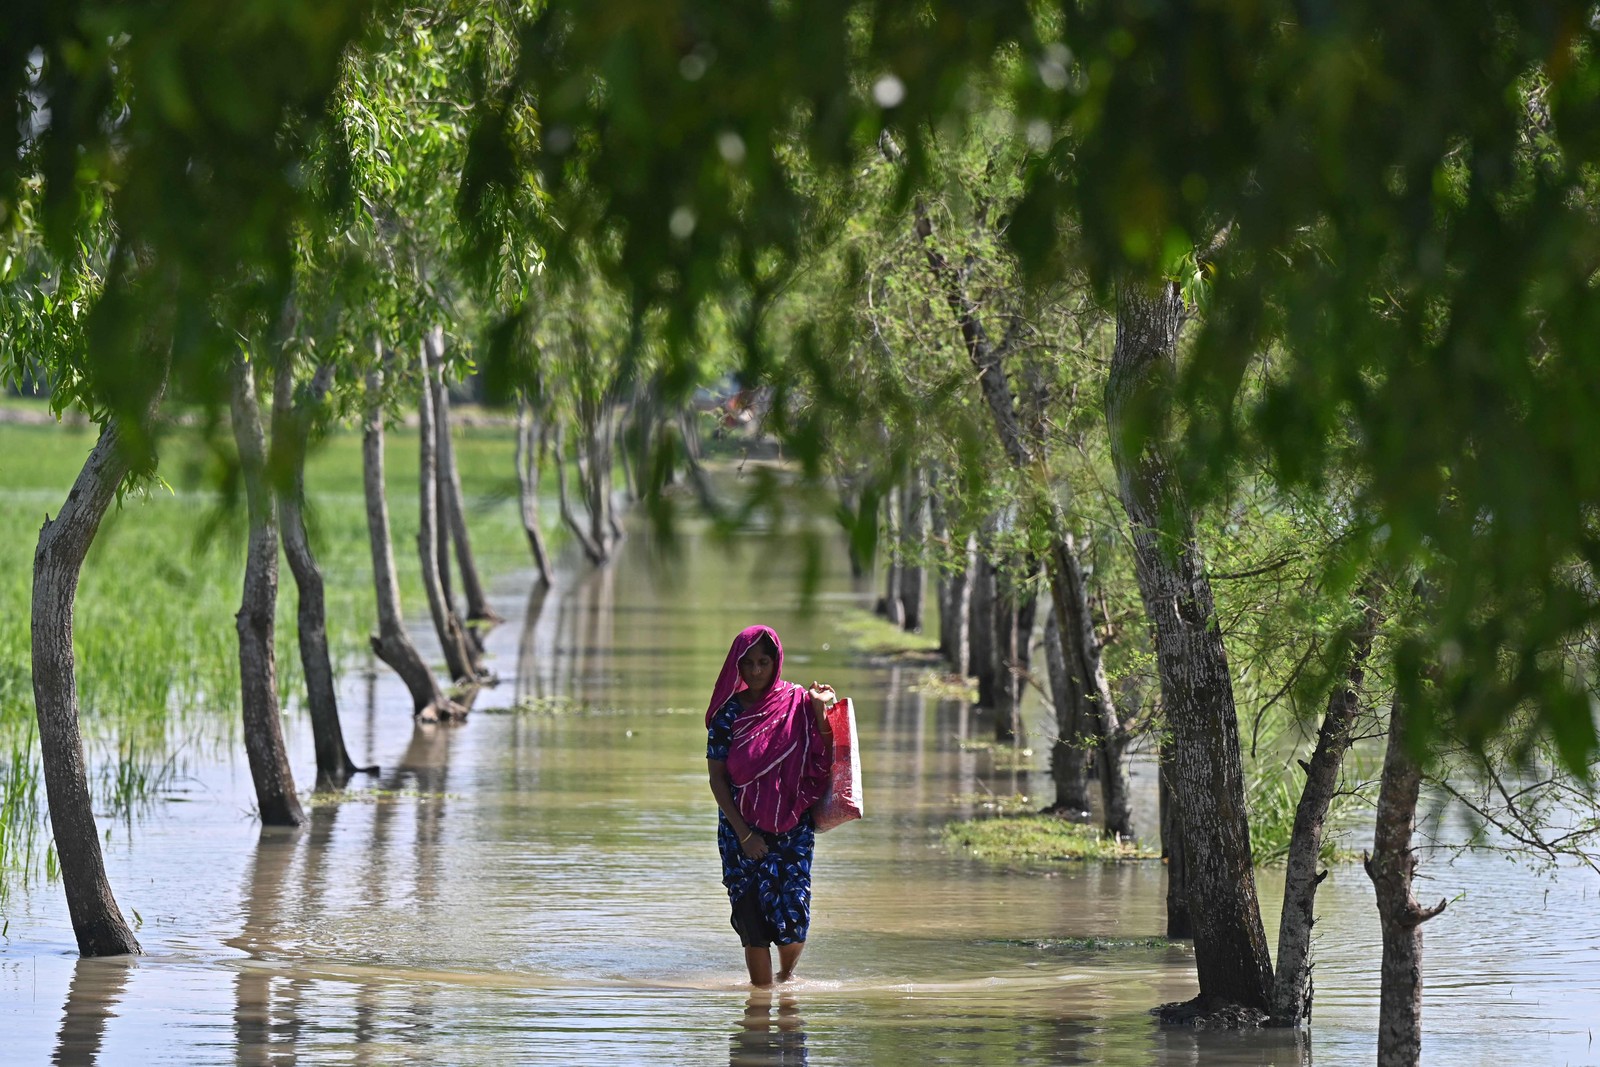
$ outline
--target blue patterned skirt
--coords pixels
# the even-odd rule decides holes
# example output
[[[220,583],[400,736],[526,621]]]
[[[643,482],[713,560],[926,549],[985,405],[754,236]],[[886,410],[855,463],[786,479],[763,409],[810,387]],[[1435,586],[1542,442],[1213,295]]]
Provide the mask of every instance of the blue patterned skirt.
[[[811,893],[811,866],[816,834],[810,812],[806,812],[796,826],[781,834],[762,833],[769,850],[760,862],[746,857],[725,815],[719,811],[718,845],[722,861],[723,879],[733,911],[732,924],[747,947],[763,947],[768,941],[781,945],[805,941],[809,930]],[[757,909],[764,929],[751,929]]]

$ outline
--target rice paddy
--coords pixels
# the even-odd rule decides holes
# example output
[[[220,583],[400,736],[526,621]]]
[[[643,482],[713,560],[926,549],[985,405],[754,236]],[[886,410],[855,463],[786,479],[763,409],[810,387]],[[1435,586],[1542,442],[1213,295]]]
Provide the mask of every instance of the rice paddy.
[[[131,492],[107,516],[84,568],[74,617],[80,715],[97,814],[125,819],[183,781],[189,762],[239,743],[237,641],[234,624],[243,572],[245,529],[241,507],[232,507],[214,485],[217,459],[198,431],[181,431],[163,447],[160,473],[165,482]],[[37,742],[30,668],[30,598],[33,552],[43,518],[60,506],[96,437],[93,427],[0,423],[0,899],[16,882],[49,875],[53,863]],[[375,619],[363,494],[359,432],[332,435],[312,456],[307,467],[307,523],[325,580],[330,648],[339,672],[367,662],[366,641]],[[485,576],[531,566],[516,504],[510,427],[458,427],[456,448],[478,565]],[[390,515],[403,601],[410,616],[425,610],[415,551],[417,527],[417,451],[414,431],[396,429],[389,434],[386,470]],[[300,712],[295,586],[286,565],[281,567],[277,638],[280,691],[289,714]]]

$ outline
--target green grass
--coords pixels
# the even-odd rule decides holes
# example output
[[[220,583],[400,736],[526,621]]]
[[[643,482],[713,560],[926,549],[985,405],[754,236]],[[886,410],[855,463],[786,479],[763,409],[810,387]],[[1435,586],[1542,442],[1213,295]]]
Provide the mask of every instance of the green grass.
[[[1015,815],[954,822],[944,828],[942,836],[945,846],[981,859],[1000,863],[1110,861],[1114,862],[1157,859],[1158,854],[1131,843],[1105,838],[1097,828],[1046,815]]]
[[[183,430],[163,443],[159,474],[166,481],[129,494],[106,518],[83,570],[75,615],[75,647],[81,718],[97,811],[126,815],[183,776],[187,759],[210,760],[238,744],[237,640],[234,624],[241,589],[246,528],[241,506],[230,506],[212,486],[226,443],[208,442],[200,430]],[[30,600],[32,556],[41,522],[59,508],[96,438],[93,428],[0,423],[0,883],[36,872],[43,841],[30,662]],[[365,661],[375,613],[363,496],[359,432],[334,433],[312,456],[307,468],[308,525],[326,584],[329,638],[337,670]],[[512,431],[506,426],[459,429],[456,446],[477,563],[484,577],[532,566],[516,505]],[[395,429],[389,433],[386,468],[391,524],[404,608],[412,619],[426,612],[416,554],[418,449],[414,430]],[[291,573],[281,562],[277,641],[280,691],[291,708],[299,705],[301,690],[295,619],[297,597]]]

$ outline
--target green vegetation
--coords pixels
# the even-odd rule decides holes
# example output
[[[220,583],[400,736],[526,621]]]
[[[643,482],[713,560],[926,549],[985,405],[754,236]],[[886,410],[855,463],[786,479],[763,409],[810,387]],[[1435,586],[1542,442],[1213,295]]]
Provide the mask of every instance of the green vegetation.
[[[1001,863],[1107,861],[1142,861],[1156,859],[1159,855],[1134,843],[1107,838],[1097,828],[1046,815],[1019,815],[953,822],[943,829],[942,840],[947,847],[969,852],[977,858]]]
[[[207,485],[207,472],[217,460],[198,431],[185,431],[166,443],[163,467],[177,486],[156,485],[126,495],[121,507],[108,515],[85,567],[76,610],[76,651],[83,730],[97,812],[125,816],[181,779],[190,760],[209,759],[235,746],[238,733],[238,652],[234,625],[243,567],[243,516]],[[0,883],[41,870],[43,798],[30,675],[29,605],[33,548],[40,522],[61,503],[95,437],[88,428],[0,423],[0,663]],[[327,585],[328,628],[336,669],[365,661],[374,608],[361,476],[360,435],[336,432],[313,455],[307,469],[311,533]],[[479,564],[490,575],[529,566],[526,542],[507,483],[513,479],[510,429],[491,425],[458,431],[457,449]],[[417,458],[413,435],[397,431],[390,438],[386,471],[403,598],[412,615],[425,610],[415,556]],[[294,583],[284,568],[278,605],[277,662],[287,708],[298,708],[301,690]]]

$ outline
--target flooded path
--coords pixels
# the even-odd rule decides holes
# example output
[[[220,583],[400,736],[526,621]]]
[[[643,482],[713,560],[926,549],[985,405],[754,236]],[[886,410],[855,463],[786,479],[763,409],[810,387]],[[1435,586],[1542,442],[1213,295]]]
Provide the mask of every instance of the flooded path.
[[[826,574],[816,613],[801,617],[795,568],[767,564],[801,555],[755,544],[738,557],[688,537],[678,583],[662,585],[633,543],[606,573],[565,572],[549,597],[528,602],[525,576],[503,579],[494,606],[510,620],[490,636],[489,654],[503,684],[483,694],[467,726],[412,729],[403,690],[387,675],[346,679],[344,726],[355,759],[383,766],[338,802],[313,804],[309,828],[289,834],[257,827],[244,758],[188,766],[176,792],[128,827],[113,826],[107,856],[113,884],[149,955],[135,960],[78,961],[59,886],[39,884],[13,894],[0,947],[0,1059],[7,1063],[226,1063],[789,1064],[914,1067],[942,1064],[1335,1064],[1371,1062],[1376,1040],[1378,937],[1370,885],[1358,866],[1337,867],[1320,895],[1316,1014],[1311,1034],[1210,1035],[1157,1030],[1146,1009],[1195,992],[1188,950],[1136,944],[1163,931],[1163,878],[1155,863],[1013,873],[951,855],[937,845],[940,825],[962,811],[957,798],[1019,786],[957,743],[973,726],[960,702],[929,700],[912,690],[924,669],[845,656],[837,618],[862,604],[839,568]],[[752,621],[769,621],[784,634],[790,678],[828,680],[858,701],[870,818],[819,838],[812,937],[795,983],[776,996],[749,993],[721,887],[703,753],[703,705],[731,634]],[[1426,1064],[1600,1063],[1590,1030],[1600,1016],[1600,879],[1573,871],[1554,882],[1499,859],[1466,858],[1451,866],[1425,858],[1420,896],[1457,898],[1426,930]],[[290,742],[297,773],[313,764],[304,716],[293,715]],[[1273,932],[1277,875],[1268,870],[1261,885]],[[1119,947],[1063,946],[1061,941],[1123,938]]]

